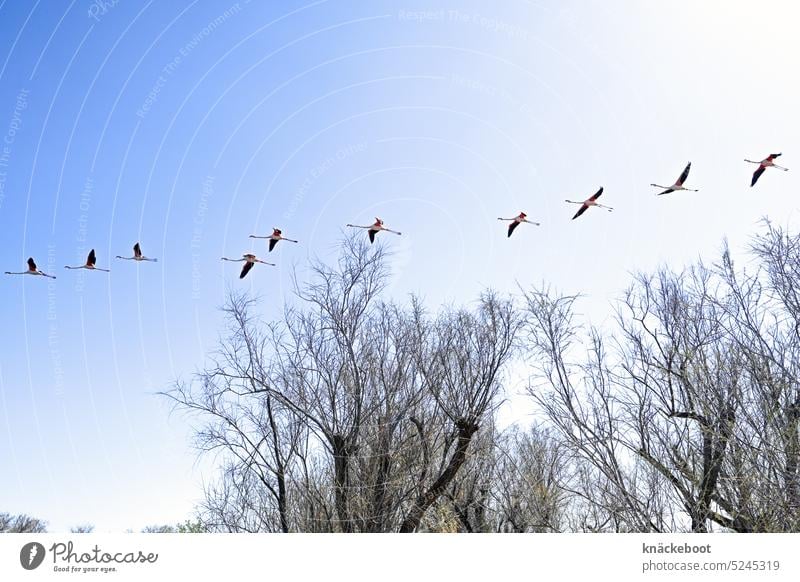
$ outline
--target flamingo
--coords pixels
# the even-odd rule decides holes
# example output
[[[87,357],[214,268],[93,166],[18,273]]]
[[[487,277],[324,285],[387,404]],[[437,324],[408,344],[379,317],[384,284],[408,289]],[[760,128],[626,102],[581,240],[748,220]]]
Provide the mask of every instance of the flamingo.
[[[536,226],[540,226],[540,223],[527,220],[526,218],[527,214],[524,212],[520,212],[518,216],[511,218],[503,218],[499,217],[498,220],[505,221],[511,221],[508,227],[508,233],[507,235],[509,238],[520,223],[527,223],[532,224]]]
[[[664,189],[664,191],[657,194],[659,196],[671,193],[672,192],[682,190],[697,192],[698,190],[694,189],[690,189],[683,186],[684,183],[688,177],[692,163],[689,161],[674,185],[668,187],[656,184],[650,184],[652,186]]]
[[[294,243],[298,243],[298,240],[289,239],[282,236],[282,230],[277,228],[273,227],[273,231],[272,235],[268,236],[249,235],[249,238],[262,239],[269,239],[269,244],[268,251],[272,252],[274,248],[278,241],[283,240]]]
[[[134,256],[130,257],[116,256],[117,259],[129,260],[133,260],[138,262],[143,261],[156,262],[159,260],[156,258],[149,258],[144,256],[141,251],[140,243],[136,242],[133,248]]]
[[[5,274],[10,275],[24,275],[43,276],[49,278],[56,279],[56,276],[50,275],[45,273],[38,269],[32,257],[27,260],[28,267],[28,271],[18,272],[10,272],[6,271]]]
[[[590,206],[595,206],[607,209],[609,212],[613,210],[613,208],[599,204],[595,201],[602,195],[603,191],[603,187],[599,187],[601,188],[592,196],[584,201],[580,202],[576,201],[566,200],[565,201],[572,204],[577,204],[581,205],[581,206],[572,219],[573,220],[577,218],[583,214]]]
[[[87,260],[85,264],[80,266],[65,266],[66,269],[84,269],[100,271],[107,272],[111,271],[107,269],[96,268],[96,257],[95,250],[92,248],[87,257]]]
[[[356,228],[367,229],[371,244],[374,243],[376,233],[382,231],[393,233],[399,235],[403,234],[397,231],[391,230],[383,226],[384,222],[379,218],[376,217],[376,222],[369,226],[362,226],[350,224],[345,225],[348,227]]]
[[[237,262],[245,262],[239,277],[241,279],[243,279],[253,267],[255,263],[259,263],[268,265],[272,266],[276,266],[275,264],[263,261],[257,258],[254,254],[247,253],[242,256],[244,258],[238,259],[231,259],[224,257],[220,259],[224,261]]]
[[[753,187],[760,177],[763,174],[767,167],[774,167],[788,172],[788,168],[780,166],[774,163],[774,159],[782,155],[780,152],[776,154],[771,154],[766,158],[759,162],[747,159],[743,160],[749,163],[757,164],[760,166],[754,171],[751,182],[751,187]]]

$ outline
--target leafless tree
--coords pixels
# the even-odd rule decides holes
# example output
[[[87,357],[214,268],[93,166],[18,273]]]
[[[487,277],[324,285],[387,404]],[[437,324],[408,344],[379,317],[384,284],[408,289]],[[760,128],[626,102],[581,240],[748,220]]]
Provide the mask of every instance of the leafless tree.
[[[546,290],[526,293],[530,352],[535,378],[530,391],[564,440],[578,454],[574,463],[583,477],[576,482],[574,491],[592,510],[591,529],[626,531],[711,531],[713,526],[736,531],[796,531],[798,524],[798,380],[800,305],[795,289],[800,271],[800,239],[768,225],[767,233],[757,237],[751,247],[758,266],[753,272],[737,271],[726,246],[718,263],[709,267],[701,263],[678,273],[664,268],[654,275],[638,275],[617,311],[616,329],[611,333],[575,324],[573,308],[576,297],[554,295]]]
[[[195,440],[201,452],[217,455],[219,474],[207,487],[199,513],[204,530],[223,531],[384,532],[388,531],[551,532],[797,531],[800,526],[800,291],[800,239],[768,224],[765,232],[754,239],[748,269],[735,268],[727,246],[716,263],[637,275],[617,305],[614,320],[600,329],[585,325],[574,312],[579,296],[559,295],[547,289],[524,291],[519,301],[485,291],[474,304],[431,312],[414,296],[402,303],[383,296],[389,268],[383,249],[355,238],[345,239],[336,265],[314,262],[303,283],[296,274],[293,295],[276,321],[262,321],[257,300],[234,293],[226,306],[228,328],[204,372],[168,393],[178,407],[201,421]],[[534,426],[498,426],[497,408],[504,398],[503,384],[511,361],[531,368],[529,391],[538,405]]]
[[[14,515],[7,513],[0,513],[0,533],[43,533],[47,531],[47,523],[41,520],[24,514]]]
[[[417,317],[419,344],[423,349],[419,351],[417,364],[421,372],[426,390],[434,399],[437,410],[447,418],[453,428],[441,448],[447,459],[430,479],[421,478],[416,491],[416,499],[401,524],[399,532],[410,532],[416,530],[424,513],[446,490],[467,458],[469,446],[475,434],[496,405],[500,387],[500,373],[511,356],[520,322],[513,304],[510,300],[504,300],[492,293],[484,293],[475,312],[460,310],[444,313],[433,326],[425,325],[424,320]],[[430,449],[429,434],[425,424],[415,419],[423,447]]]
[[[225,455],[222,482],[208,487],[204,509],[206,520],[212,525],[231,531],[289,531],[286,479],[304,435],[303,430],[295,415],[287,413],[283,404],[269,389],[269,356],[272,338],[252,316],[253,300],[234,293],[225,309],[230,325],[227,341],[222,343],[212,358],[212,363],[194,382],[177,384],[176,389],[166,394],[183,410],[202,413],[205,424],[195,435],[197,448],[206,452],[222,451]],[[248,509],[254,491],[263,496],[269,496],[274,503],[263,500]],[[267,507],[270,514],[262,514]]]
[[[489,491],[493,501],[491,508],[494,514],[492,531],[505,532],[533,532],[537,533],[565,531],[567,526],[565,519],[569,497],[566,489],[568,484],[567,465],[568,455],[563,445],[544,430],[533,427],[526,431],[513,427],[493,442],[496,459],[495,468]]]
[[[441,499],[469,456],[469,445],[483,422],[490,422],[501,388],[502,371],[513,350],[515,335],[520,323],[512,302],[486,292],[472,309],[450,309],[432,318],[413,297],[406,305],[385,301],[380,297],[388,274],[384,250],[355,238],[344,239],[341,257],[334,266],[314,261],[306,283],[295,278],[295,300],[286,306],[281,320],[265,324],[255,315],[255,301],[235,294],[225,307],[229,329],[206,370],[191,382],[179,384],[168,394],[180,409],[196,414],[204,423],[195,436],[201,452],[222,452],[220,478],[208,487],[201,513],[208,528],[225,531],[414,531],[428,526],[423,517]]]

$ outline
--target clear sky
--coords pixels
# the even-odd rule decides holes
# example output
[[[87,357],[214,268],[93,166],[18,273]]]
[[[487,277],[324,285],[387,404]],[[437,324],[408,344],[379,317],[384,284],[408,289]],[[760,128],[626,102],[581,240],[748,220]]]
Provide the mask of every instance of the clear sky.
[[[228,288],[253,290],[264,298],[264,311],[275,316],[289,290],[291,268],[303,269],[309,255],[332,259],[345,222],[368,224],[377,216],[404,235],[380,237],[394,250],[391,295],[422,294],[431,305],[472,299],[487,285],[504,291],[548,281],[560,290],[586,294],[579,307],[595,322],[603,321],[634,270],[715,257],[724,236],[741,249],[764,215],[783,225],[796,222],[800,146],[797,24],[800,4],[735,2],[354,1],[274,2],[83,0],[0,3],[0,270],[23,271],[28,255],[59,278],[3,277],[0,282],[0,510],[46,518],[56,532],[86,521],[104,532],[184,520],[214,472],[190,447],[191,425],[155,393],[200,368],[220,333],[220,307]],[[282,243],[270,256],[279,267],[259,266],[241,283],[237,266],[218,259],[251,250],[264,254],[266,245],[246,235],[267,234],[274,225],[302,244]],[[613,213],[593,209],[575,222],[564,198],[583,199],[602,186]],[[753,167],[742,158],[760,159],[776,150],[792,172],[767,171],[755,188],[748,187]],[[656,198],[650,182],[673,183],[688,160],[694,165],[687,185],[701,190]],[[522,226],[510,240],[497,218],[524,211],[542,227]],[[91,247],[111,274],[65,271],[63,265],[82,263]],[[115,262],[137,241],[158,263]]]

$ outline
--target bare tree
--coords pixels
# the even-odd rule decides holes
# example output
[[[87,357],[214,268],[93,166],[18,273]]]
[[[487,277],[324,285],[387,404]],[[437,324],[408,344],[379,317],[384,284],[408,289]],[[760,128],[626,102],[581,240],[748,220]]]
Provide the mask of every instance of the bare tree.
[[[638,275],[617,311],[616,330],[610,334],[574,324],[574,297],[556,296],[545,290],[526,293],[530,354],[535,367],[532,394],[567,444],[578,452],[575,463],[583,477],[572,486],[596,516],[588,529],[710,532],[714,526],[735,531],[795,531],[800,524],[798,498],[798,422],[800,418],[798,367],[800,360],[800,304],[796,290],[800,266],[800,239],[768,224],[766,233],[756,237],[751,248],[758,265],[753,272],[736,269],[726,246],[718,263],[710,267],[700,263],[679,273],[664,268],[655,275]]]
[[[183,410],[201,414],[206,423],[195,435],[197,448],[204,452],[223,451],[225,455],[222,484],[208,487],[204,511],[209,523],[229,531],[289,531],[286,479],[305,433],[295,415],[288,412],[282,403],[269,389],[268,359],[271,347],[272,335],[264,332],[252,314],[253,300],[234,293],[225,309],[231,327],[229,336],[212,358],[212,363],[194,382],[177,384],[175,390],[166,394]],[[242,507],[250,498],[249,491],[257,491],[272,498],[275,504],[261,502],[255,507]],[[262,513],[263,508],[271,508],[268,514]]]
[[[565,518],[568,503],[567,484],[567,454],[563,445],[544,430],[533,427],[526,432],[514,426],[506,433],[492,442],[496,459],[489,492],[493,502],[490,507],[494,516],[492,531],[505,532],[529,532],[538,533],[563,531],[566,527]]]
[[[500,372],[511,357],[519,322],[513,303],[509,300],[503,300],[493,293],[484,293],[475,313],[465,310],[444,313],[433,327],[425,325],[421,317],[417,319],[419,344],[426,348],[420,351],[417,364],[423,377],[425,388],[432,396],[438,409],[453,426],[442,449],[450,457],[430,479],[420,479],[416,497],[400,527],[399,532],[411,532],[417,529],[425,512],[446,490],[467,458],[470,441],[496,405],[500,386]],[[417,420],[416,425],[424,444],[428,438],[425,425]]]
[[[796,531],[800,525],[800,334],[800,238],[769,225],[751,244],[755,268],[736,269],[726,246],[717,263],[636,275],[616,308],[614,321],[600,329],[583,324],[574,313],[578,296],[558,295],[548,289],[524,291],[520,302],[486,291],[475,304],[429,312],[416,297],[403,304],[382,296],[388,269],[383,248],[346,238],[336,265],[313,262],[306,281],[294,280],[295,294],[277,321],[263,322],[256,300],[232,294],[225,309],[229,326],[205,371],[168,394],[179,408],[201,420],[195,440],[202,453],[219,455],[219,475],[207,487],[198,515],[208,531],[401,532],[426,531],[493,532],[553,532]],[[511,359],[530,365],[530,389],[542,421],[531,427],[498,427],[496,411],[504,396],[503,381]]]
[[[432,319],[414,297],[407,306],[382,300],[380,296],[388,274],[384,250],[353,237],[343,241],[341,259],[333,266],[313,261],[307,283],[295,279],[296,300],[286,306],[281,320],[265,324],[255,315],[256,302],[243,296],[232,296],[226,308],[229,329],[207,369],[191,382],[178,384],[169,395],[179,408],[205,420],[195,439],[202,452],[222,452],[221,477],[208,487],[201,513],[209,529],[228,531],[413,531],[427,526],[423,519],[433,505],[439,502],[469,456],[469,445],[482,423],[490,422],[501,388],[501,373],[513,350],[515,333],[520,324],[512,302],[486,292],[474,309],[447,310]]]
[[[308,428],[331,458],[333,474],[335,521],[338,531],[353,532],[365,525],[356,523],[352,505],[359,486],[351,479],[363,432],[376,422],[390,432],[403,416],[392,409],[386,417],[386,406],[391,400],[392,385],[380,382],[386,371],[374,364],[381,356],[378,350],[383,339],[393,335],[391,314],[379,308],[378,297],[387,275],[382,247],[369,248],[362,242],[350,237],[343,242],[343,254],[335,268],[316,261],[312,266],[313,278],[307,286],[297,285],[297,294],[304,308],[286,308],[285,330],[276,346],[274,392]],[[379,492],[387,478],[386,474],[373,483],[374,491]]]
[[[44,521],[24,514],[14,515],[7,513],[0,513],[0,533],[45,533],[47,525]]]

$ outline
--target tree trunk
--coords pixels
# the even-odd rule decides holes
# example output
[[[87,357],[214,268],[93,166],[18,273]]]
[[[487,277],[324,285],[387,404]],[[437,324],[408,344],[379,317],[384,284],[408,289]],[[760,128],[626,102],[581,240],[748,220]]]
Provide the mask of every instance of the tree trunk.
[[[391,457],[389,453],[389,443],[391,436],[385,432],[382,432],[379,445],[379,451],[376,458],[376,466],[375,477],[373,483],[373,493],[371,503],[371,515],[368,521],[368,531],[375,533],[383,532],[385,530],[386,518],[386,496],[391,467]],[[387,426],[386,431],[390,430]]]
[[[278,507],[282,531],[289,534],[289,529],[287,513],[287,495],[285,477],[285,468],[280,453],[281,449],[279,443],[277,426],[273,414],[271,397],[267,396],[266,402],[268,417],[272,434],[274,455],[276,463],[276,471],[275,471],[278,487]]]
[[[698,499],[695,509],[692,513],[692,532],[703,533],[707,532],[707,524],[712,514],[710,504],[717,487],[717,483],[735,418],[733,408],[728,408],[719,420],[718,427],[718,435],[715,442],[712,427],[703,419],[701,430],[703,434],[703,475],[700,483]]]
[[[789,406],[787,411],[786,444],[786,461],[784,470],[787,495],[787,503],[790,516],[796,516],[800,511],[800,485],[798,481],[798,461],[800,457],[800,439],[798,433],[798,421],[800,421],[800,400]],[[790,518],[786,525],[787,531],[793,531],[797,524]]]
[[[450,484],[465,461],[468,447],[474,434],[478,429],[478,425],[460,419],[457,423],[458,432],[456,448],[451,457],[446,468],[430,487],[418,496],[399,529],[399,533],[408,533],[416,531],[424,514]]]
[[[344,437],[340,435],[334,435],[331,440],[332,448],[334,459],[335,507],[338,521],[342,532],[347,533],[353,533],[353,525],[349,515],[348,502],[349,492],[348,488],[349,484],[348,471],[349,473],[349,453],[346,446]]]

